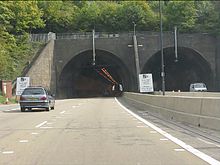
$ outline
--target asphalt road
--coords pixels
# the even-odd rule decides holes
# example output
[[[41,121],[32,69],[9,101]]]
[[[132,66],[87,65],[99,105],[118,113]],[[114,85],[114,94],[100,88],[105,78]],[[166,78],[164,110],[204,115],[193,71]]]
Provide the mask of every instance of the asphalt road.
[[[30,112],[20,112],[19,105],[5,106],[0,106],[0,165],[191,165],[220,164],[217,157],[210,156],[203,152],[184,142],[185,140],[190,142],[189,137],[186,139],[177,139],[174,135],[185,138],[179,132],[161,125],[166,131],[158,127],[161,124],[149,122],[143,119],[124,108],[113,98],[96,98],[92,99],[82,99],[60,100],[56,101],[55,109],[48,112],[41,110],[37,110]],[[214,149],[220,149],[217,143]],[[206,140],[199,140],[202,143]],[[204,143],[204,146],[211,145]],[[190,138],[195,139],[195,137]]]

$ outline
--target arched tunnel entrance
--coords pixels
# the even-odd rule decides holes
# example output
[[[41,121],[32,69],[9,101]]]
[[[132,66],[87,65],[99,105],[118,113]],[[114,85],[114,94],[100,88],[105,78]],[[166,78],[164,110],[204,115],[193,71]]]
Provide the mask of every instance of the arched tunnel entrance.
[[[210,65],[208,63],[200,54],[193,50],[188,48],[180,47],[178,49],[178,61],[175,61],[175,56],[174,49],[175,48],[171,47],[169,48],[165,48],[164,51],[165,78],[165,83],[166,91],[171,91],[175,90],[175,91],[179,90],[184,91],[189,91],[189,87],[191,83],[199,82],[203,82],[204,83],[208,86],[208,91],[211,87],[212,89],[213,76]],[[153,77],[154,85],[154,89],[157,91],[162,89],[161,72],[161,52],[158,52],[152,56],[147,62],[144,67],[142,71],[142,73],[152,73]]]
[[[101,50],[96,50],[96,66],[92,65],[92,49],[87,51],[83,52],[74,57],[71,61],[67,63],[62,72],[58,81],[56,94],[58,98],[64,98],[87,97],[95,97],[110,96],[114,96],[112,92],[112,88],[114,83],[107,78],[106,79],[106,74],[103,73],[102,69],[104,69],[112,78],[115,82],[123,85],[123,91],[126,91],[130,89],[132,85],[132,79],[130,75],[128,70],[122,61],[116,56],[108,52]]]

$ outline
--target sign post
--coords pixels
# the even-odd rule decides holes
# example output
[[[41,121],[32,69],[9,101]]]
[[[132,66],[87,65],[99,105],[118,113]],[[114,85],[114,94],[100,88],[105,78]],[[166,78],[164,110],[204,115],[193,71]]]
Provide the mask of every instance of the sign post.
[[[30,82],[30,78],[28,77],[19,77],[17,78],[16,91],[16,95],[19,96],[21,95],[25,88],[29,86]]]
[[[139,74],[139,81],[140,85],[139,83],[140,88],[140,92],[142,93],[147,92],[154,92],[153,83],[153,81],[152,74]]]

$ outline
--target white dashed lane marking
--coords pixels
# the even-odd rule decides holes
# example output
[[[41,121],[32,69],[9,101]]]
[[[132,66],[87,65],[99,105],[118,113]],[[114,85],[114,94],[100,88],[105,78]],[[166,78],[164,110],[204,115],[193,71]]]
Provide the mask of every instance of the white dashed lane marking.
[[[182,149],[174,149],[175,151],[180,152],[184,152],[186,150]]]
[[[30,133],[33,135],[38,135],[40,133],[34,132]]]
[[[164,138],[159,139],[162,141],[168,141],[170,139]]]
[[[135,127],[139,128],[147,128],[149,126],[141,125],[139,125]]]
[[[43,122],[35,126],[37,128],[41,127],[42,126],[48,122],[46,121]]]
[[[13,151],[3,151],[2,154],[13,154],[15,152]]]
[[[18,142],[23,143],[28,143],[30,141],[26,140],[21,140]]]
[[[63,114],[67,111],[63,111],[61,112],[59,113],[62,114]]]
[[[77,108],[79,106],[72,106],[72,108]]]

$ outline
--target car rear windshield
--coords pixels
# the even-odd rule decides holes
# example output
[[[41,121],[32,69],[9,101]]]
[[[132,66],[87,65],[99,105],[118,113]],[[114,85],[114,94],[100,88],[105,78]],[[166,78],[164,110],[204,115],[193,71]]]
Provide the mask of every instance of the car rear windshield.
[[[44,90],[41,88],[27,88],[29,89],[25,89],[22,95],[41,95],[45,94]]]
[[[194,85],[196,88],[205,88],[206,87],[205,84],[201,83],[198,83]]]

